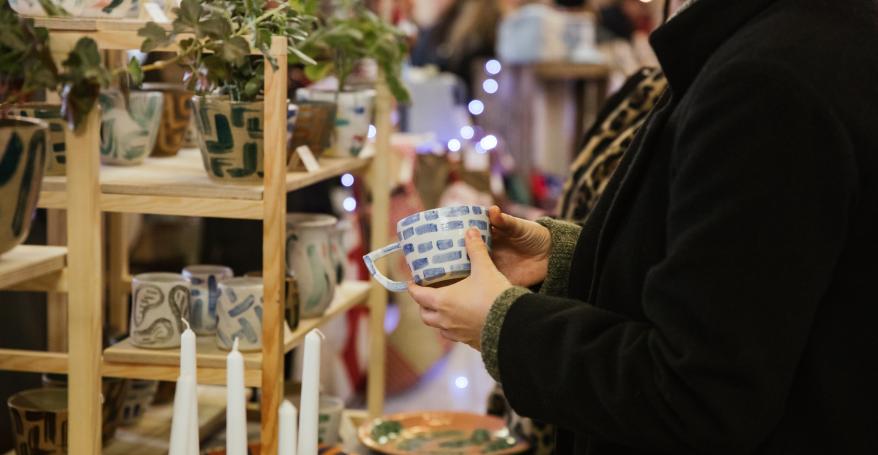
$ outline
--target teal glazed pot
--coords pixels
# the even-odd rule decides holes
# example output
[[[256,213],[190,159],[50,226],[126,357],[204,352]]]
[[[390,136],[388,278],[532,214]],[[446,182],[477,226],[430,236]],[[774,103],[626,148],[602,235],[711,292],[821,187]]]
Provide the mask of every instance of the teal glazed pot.
[[[25,117],[38,119],[46,122],[49,128],[48,139],[48,146],[47,165],[45,173],[48,176],[64,176],[66,172],[66,123],[61,114],[61,106],[56,104],[41,103],[38,102],[34,103],[25,103],[15,109],[21,116]]]
[[[153,149],[161,121],[163,97],[162,92],[131,92],[128,96],[127,107],[124,95],[120,92],[115,90],[100,93],[99,100],[102,111],[101,134],[101,160],[102,164],[127,166],[141,164]]]
[[[39,120],[14,116],[0,118],[0,255],[17,246],[27,237],[38,199],[45,168],[48,143],[48,124]]]

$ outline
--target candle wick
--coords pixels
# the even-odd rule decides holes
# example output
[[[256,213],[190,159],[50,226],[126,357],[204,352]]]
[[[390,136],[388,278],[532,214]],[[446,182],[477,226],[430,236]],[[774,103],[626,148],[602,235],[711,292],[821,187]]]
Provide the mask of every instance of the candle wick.
[[[233,342],[233,351],[238,351],[239,339],[239,337],[235,336]]]
[[[189,323],[186,318],[183,318],[181,317],[182,322],[185,324],[187,330],[191,330],[191,327]]]

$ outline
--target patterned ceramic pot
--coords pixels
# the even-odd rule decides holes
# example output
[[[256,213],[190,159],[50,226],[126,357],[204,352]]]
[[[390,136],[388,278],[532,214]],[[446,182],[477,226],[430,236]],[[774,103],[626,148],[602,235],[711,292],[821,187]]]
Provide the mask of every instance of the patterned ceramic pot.
[[[11,420],[15,451],[17,455],[45,454],[65,454],[68,437],[68,425],[67,390],[63,388],[42,388],[23,391],[16,394],[9,398],[8,403]]]
[[[297,156],[293,154],[299,146],[307,145],[316,158],[320,156],[330,145],[332,133],[334,129],[336,110],[336,104],[332,102],[306,101],[297,101],[298,113],[295,125],[291,133],[288,143],[288,151],[290,168],[297,168]]]
[[[85,6],[82,11],[81,16],[85,17],[102,18],[137,18],[139,13],[139,0],[85,0]]]
[[[161,119],[163,96],[161,92],[130,92],[126,109],[125,97],[121,92],[113,90],[104,92],[99,95],[99,100],[102,111],[101,134],[101,163],[109,165],[137,165],[142,163],[147,156],[153,149]]]
[[[129,426],[137,423],[151,404],[156,394],[158,387],[158,381],[142,380],[130,380],[128,388],[124,397],[121,414],[121,419],[120,424],[123,426]]]
[[[374,265],[375,261],[389,254],[401,250],[417,284],[428,286],[464,278],[470,274],[471,266],[465,245],[465,233],[471,227],[477,227],[489,249],[491,245],[490,223],[487,214],[487,209],[479,206],[453,206],[416,213],[401,220],[397,224],[398,241],[381,249],[373,251],[364,257],[364,262],[373,278],[389,290],[395,292],[404,292],[407,288],[407,283],[387,279]]]
[[[264,105],[262,101],[250,102],[230,102],[227,97],[215,96],[193,96],[196,125],[198,132],[197,139],[202,156],[205,169],[211,179],[229,182],[247,182],[260,181],[263,176],[263,131]]]
[[[220,284],[220,290],[221,294],[218,308],[217,343],[220,348],[227,350],[231,349],[235,338],[239,338],[239,350],[244,351],[261,351],[262,343],[263,287],[262,279],[253,277],[241,277],[224,280]]]
[[[189,282],[181,275],[172,273],[146,273],[137,275],[133,278],[132,285],[133,304],[130,327],[132,344],[139,347],[159,349],[180,347],[180,334],[186,329],[181,319],[189,314],[190,300]]]
[[[331,155],[342,157],[357,157],[365,145],[368,138],[369,126],[371,125],[375,94],[375,90],[366,90],[339,92],[299,89],[297,93],[297,99],[304,101],[310,101],[333,102],[337,104],[334,126],[334,140]]]
[[[65,176],[66,168],[66,123],[61,115],[61,106],[53,104],[33,102],[35,103],[25,103],[14,109],[20,116],[38,119],[47,123],[49,127],[47,164],[45,175],[50,176]]]
[[[345,267],[347,250],[345,246],[345,237],[350,228],[350,223],[346,221],[339,221],[330,232],[330,256],[335,274],[336,283],[341,284],[345,276]]]
[[[284,314],[285,320],[291,330],[295,330],[299,325],[301,309],[298,297],[298,286],[295,278],[288,275],[285,278],[284,301]],[[246,277],[257,277],[261,279],[262,275],[262,271],[253,271],[245,274]]]
[[[229,267],[214,265],[194,265],[183,268],[183,276],[190,282],[190,309],[188,320],[197,335],[212,335],[216,332],[217,318],[217,306],[220,294],[219,282],[233,277],[234,273]]]
[[[302,318],[309,318],[321,316],[332,302],[335,290],[336,276],[330,254],[330,232],[337,222],[334,216],[320,214],[290,213],[287,217],[287,241],[286,246],[287,262],[287,274],[296,277],[298,287]]]
[[[190,125],[192,114],[191,99],[195,93],[186,90],[181,84],[155,83],[144,83],[143,88],[148,91],[159,91],[163,94],[162,115],[155,144],[150,155],[158,157],[175,156],[182,146],[184,138]]]
[[[47,17],[51,15],[44,10],[39,0],[9,0],[9,4],[12,9],[22,16],[39,17]],[[50,3],[63,9],[72,16],[80,16],[84,8],[85,4],[83,0],[49,0]]]
[[[44,172],[48,145],[48,127],[45,122],[34,119],[11,116],[0,119],[0,221],[0,255],[17,246],[27,237],[38,199]]]
[[[105,444],[112,440],[115,435],[117,429],[122,421],[122,413],[124,401],[129,389],[129,379],[105,377],[102,380],[102,386],[101,390],[102,398],[102,442]],[[43,374],[42,381],[44,387],[53,388],[68,388],[67,374]]]

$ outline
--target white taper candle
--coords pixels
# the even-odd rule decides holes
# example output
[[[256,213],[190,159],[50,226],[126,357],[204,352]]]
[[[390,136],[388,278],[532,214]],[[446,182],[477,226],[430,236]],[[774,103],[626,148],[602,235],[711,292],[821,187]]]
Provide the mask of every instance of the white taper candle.
[[[246,405],[244,378],[244,367],[243,358],[238,349],[238,339],[235,338],[232,350],[227,357],[227,418],[226,441],[226,455],[247,455],[247,438]]]
[[[297,419],[295,406],[289,400],[284,400],[279,409],[278,451],[278,455],[296,455],[297,446]]]
[[[323,339],[323,334],[315,328],[305,336],[302,381],[298,440],[299,438],[298,455],[316,455],[318,451],[318,429],[320,374],[320,364],[321,346]]]

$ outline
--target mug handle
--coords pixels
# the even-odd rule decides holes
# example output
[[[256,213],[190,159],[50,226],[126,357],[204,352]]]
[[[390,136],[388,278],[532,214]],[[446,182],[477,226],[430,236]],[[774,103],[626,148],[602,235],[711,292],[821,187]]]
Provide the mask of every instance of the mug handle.
[[[394,292],[406,292],[408,284],[405,282],[391,280],[382,274],[375,265],[374,262],[400,249],[400,243],[396,242],[385,247],[371,252],[363,257],[364,262],[371,276],[375,279],[388,290]]]

